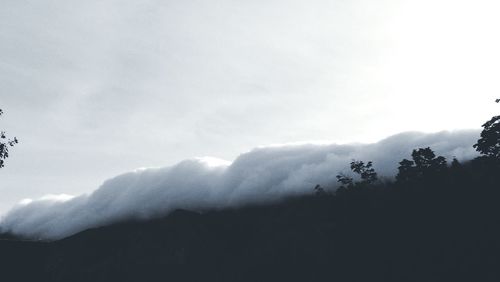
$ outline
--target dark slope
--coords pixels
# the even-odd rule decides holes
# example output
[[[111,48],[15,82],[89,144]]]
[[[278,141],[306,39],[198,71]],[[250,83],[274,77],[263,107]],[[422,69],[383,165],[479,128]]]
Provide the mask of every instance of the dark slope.
[[[454,168],[426,179],[400,184],[388,184],[351,189],[338,196],[327,195],[296,198],[278,204],[208,212],[202,214],[186,211],[177,211],[165,218],[144,222],[129,222],[85,231],[60,241],[48,243],[0,240],[1,266],[2,277],[10,278],[5,281],[326,281],[500,281],[500,170],[498,166],[479,160],[463,166]]]
[[[48,247],[46,243],[15,240],[10,237],[0,236],[0,281],[41,281],[39,279],[44,271],[44,264]]]

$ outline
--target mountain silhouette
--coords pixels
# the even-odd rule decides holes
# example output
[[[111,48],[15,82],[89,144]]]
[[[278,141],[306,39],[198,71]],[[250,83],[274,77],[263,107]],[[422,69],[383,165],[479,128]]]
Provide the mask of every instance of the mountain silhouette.
[[[197,212],[178,210],[166,217],[145,221],[129,221],[87,230],[58,241],[27,241],[5,233],[0,243],[0,261],[2,277],[8,277],[7,281],[399,281],[500,281],[500,215],[499,165],[497,160],[479,158],[463,165],[456,161],[439,174],[401,183],[393,182],[357,186],[336,195],[327,191],[315,195],[311,187],[311,195],[291,198],[273,204],[255,205],[238,208]]]

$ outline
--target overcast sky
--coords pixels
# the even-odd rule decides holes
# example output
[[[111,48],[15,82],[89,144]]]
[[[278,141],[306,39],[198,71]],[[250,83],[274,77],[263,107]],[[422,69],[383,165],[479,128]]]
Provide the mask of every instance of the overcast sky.
[[[76,1],[44,1],[0,0],[0,106],[6,114],[0,119],[0,128],[21,139],[0,173],[0,213],[21,199],[38,197],[48,193],[78,194],[94,190],[107,178],[138,167],[167,166],[187,158],[206,155],[232,160],[239,154],[259,145],[305,141],[328,140],[332,142],[372,142],[398,132],[416,130],[428,132],[478,127],[499,110],[493,99],[500,97],[500,36],[500,2],[493,0],[414,0],[204,1],[112,1],[98,0]]]

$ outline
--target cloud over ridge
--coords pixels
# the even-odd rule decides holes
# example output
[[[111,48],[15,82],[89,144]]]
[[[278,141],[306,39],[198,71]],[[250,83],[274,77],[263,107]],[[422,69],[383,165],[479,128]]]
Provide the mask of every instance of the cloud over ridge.
[[[302,144],[259,147],[239,156],[232,163],[214,158],[199,158],[186,160],[169,167],[140,169],[117,176],[106,181],[95,192],[78,196],[60,195],[48,195],[36,200],[24,200],[10,210],[0,221],[0,231],[13,233],[31,238],[44,239],[55,239],[62,238],[86,229],[128,219],[146,219],[165,215],[178,208],[198,210],[236,206],[246,203],[272,201],[287,196],[311,193],[313,185],[320,184],[326,187],[334,187],[336,182],[335,176],[339,172],[348,171],[349,162],[353,159],[368,161],[373,161],[375,168],[380,175],[388,177],[394,176],[397,171],[398,162],[403,158],[409,158],[412,149],[430,146],[437,154],[445,156],[449,161],[453,156],[463,161],[478,156],[472,146],[478,138],[478,130],[430,133],[408,132],[391,136],[378,142],[370,144]]]

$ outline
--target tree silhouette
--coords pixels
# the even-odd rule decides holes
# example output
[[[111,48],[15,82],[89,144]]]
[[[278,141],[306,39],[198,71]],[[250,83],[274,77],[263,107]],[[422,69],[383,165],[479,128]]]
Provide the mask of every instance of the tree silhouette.
[[[377,181],[378,179],[377,173],[375,171],[373,167],[372,168],[373,164],[370,160],[366,165],[363,161],[357,161],[353,160],[350,165],[352,171],[360,175],[362,181],[361,182],[365,184],[371,184]]]
[[[450,167],[450,171],[453,173],[457,173],[463,170],[463,168],[462,164],[458,161],[456,157],[454,157],[451,163]]]
[[[18,143],[18,139],[15,137],[12,139],[7,138],[6,133],[5,131],[0,131],[0,168],[4,167],[5,159],[9,157],[9,147],[11,147]],[[1,108],[0,111],[0,117],[3,113],[2,109]]]
[[[398,171],[399,171],[396,177],[397,182],[406,182],[416,178],[416,173],[415,164],[414,162],[407,159],[403,159],[400,163],[399,161],[400,166],[398,167]]]
[[[344,174],[345,173],[340,173],[336,176],[337,180],[342,185],[338,188],[337,193],[341,193],[346,191],[349,189],[356,187],[360,188],[368,186],[375,183],[378,179],[377,173],[375,171],[373,167],[373,163],[370,161],[366,164],[362,161],[353,160],[350,164],[351,171],[359,175],[361,179],[361,181],[355,183],[353,178]]]
[[[447,163],[445,158],[441,156],[436,156],[434,152],[428,147],[426,148],[421,148],[413,150],[412,155],[413,162],[404,158],[400,163],[398,175],[396,176],[397,182],[408,181],[416,179],[420,179],[426,176],[437,175],[435,174],[442,173],[447,167]]]
[[[424,173],[428,171],[440,171],[446,168],[446,159],[441,156],[436,156],[434,152],[428,147],[426,148],[421,148],[412,152],[412,157],[415,163],[416,167]]]
[[[315,195],[319,196],[323,196],[327,194],[327,193],[323,187],[320,185],[318,184],[314,187]]]
[[[482,125],[483,129],[481,133],[480,138],[473,146],[476,150],[487,157],[500,158],[500,115],[498,115],[493,117],[488,121]],[[500,99],[497,99],[497,102],[500,101]]]
[[[349,188],[353,186],[354,184],[353,178],[344,174],[345,173],[339,173],[336,177],[338,182],[342,183],[341,184],[341,188]]]

